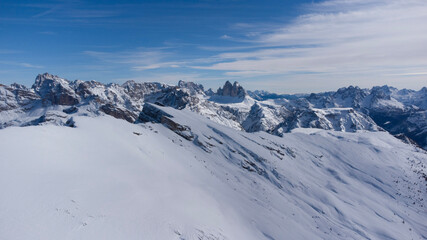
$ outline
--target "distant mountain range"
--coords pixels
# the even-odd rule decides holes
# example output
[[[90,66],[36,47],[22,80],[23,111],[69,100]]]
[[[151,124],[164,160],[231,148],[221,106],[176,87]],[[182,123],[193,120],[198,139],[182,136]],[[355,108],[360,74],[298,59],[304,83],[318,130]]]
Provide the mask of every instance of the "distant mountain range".
[[[31,89],[19,84],[0,85],[0,127],[38,125],[46,123],[72,126],[73,116],[80,115],[95,116],[105,114],[131,122],[140,122],[140,115],[147,102],[179,109],[188,109],[223,125],[247,132],[263,131],[279,136],[296,128],[316,128],[339,131],[354,132],[358,130],[379,131],[385,130],[398,137],[417,144],[427,150],[427,87],[417,91],[405,89],[400,90],[387,86],[364,89],[352,86],[339,89],[335,92],[288,95],[275,94],[264,91],[247,91],[236,82],[227,82],[215,92],[210,89],[205,91],[202,85],[191,82],[179,81],[176,86],[153,82],[139,83],[130,80],[121,85],[115,84],[104,84],[94,81],[69,80],[46,73],[38,75]]]

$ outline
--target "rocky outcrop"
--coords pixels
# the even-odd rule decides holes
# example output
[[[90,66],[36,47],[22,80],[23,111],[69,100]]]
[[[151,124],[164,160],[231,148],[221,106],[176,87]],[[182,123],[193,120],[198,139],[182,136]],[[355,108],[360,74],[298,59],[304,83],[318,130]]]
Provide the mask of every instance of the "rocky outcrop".
[[[237,82],[234,82],[234,84],[232,84],[228,81],[227,80],[223,87],[218,89],[216,94],[220,96],[224,96],[233,97],[243,98],[246,96],[246,92],[242,86]]]
[[[215,92],[210,88],[204,92],[206,96],[211,96],[215,95]]]
[[[189,96],[191,95],[187,92],[182,90],[182,89],[175,87],[168,87],[170,88],[163,89],[157,98],[155,102],[161,103],[161,104],[165,106],[169,106],[178,109],[183,109],[189,104],[197,104],[199,100],[198,98],[194,96]]]
[[[24,123],[20,126],[26,127],[24,126],[33,126],[49,124],[57,125],[62,126],[75,127],[75,123],[72,117],[70,117],[66,114],[62,112],[56,111],[48,111],[39,117],[30,121]]]
[[[121,108],[116,106],[112,104],[105,104],[100,107],[100,110],[108,115],[112,116],[116,118],[125,120],[131,123],[135,122],[138,116],[134,113],[126,109]]]
[[[186,91],[191,95],[200,94],[204,94],[204,89],[203,85],[194,83],[195,82],[187,82],[180,80],[179,81],[177,86],[185,91]]]
[[[145,103],[141,112],[138,118],[139,122],[149,122],[160,123],[167,127],[167,128],[171,130],[182,137],[190,141],[194,139],[194,135],[189,127],[178,123],[173,120],[173,116],[160,109],[160,108],[154,105],[149,103]]]
[[[289,111],[284,108],[280,108],[269,105],[264,105],[259,103],[255,103],[251,108],[249,113],[246,119],[242,123],[242,127],[248,132],[253,132],[262,131],[269,132],[273,131],[276,126],[278,125],[290,114]]]
[[[156,93],[160,92],[165,88],[167,88],[167,86],[163,84],[154,82],[150,82],[138,83],[132,80],[125,82],[121,87],[123,88],[125,93],[130,96],[131,99],[136,100],[144,99],[146,96],[155,94]]]
[[[150,122],[161,123],[161,120],[163,116],[169,117],[173,117],[171,115],[165,112],[159,108],[154,105],[149,103],[145,103],[141,112],[138,117],[138,121],[143,123]]]
[[[30,105],[40,99],[40,98],[33,90],[29,89],[22,85],[16,83],[9,86],[0,84],[0,111],[6,111],[15,109],[20,107],[25,108],[31,107]]]
[[[165,126],[180,136],[186,139],[187,140],[192,141],[195,137],[195,135],[191,132],[191,128],[187,126],[179,124],[171,119],[173,118],[163,115],[160,122]]]
[[[68,80],[46,73],[44,74],[39,74],[36,78],[36,80],[32,88],[41,98],[44,105],[50,104],[55,105],[74,105],[79,103],[79,99],[73,88],[70,86],[70,82]]]

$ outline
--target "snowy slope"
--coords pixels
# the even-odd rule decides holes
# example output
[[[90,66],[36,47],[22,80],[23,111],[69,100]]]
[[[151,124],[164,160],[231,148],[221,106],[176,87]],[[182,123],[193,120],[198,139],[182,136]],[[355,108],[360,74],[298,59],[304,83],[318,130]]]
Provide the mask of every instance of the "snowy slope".
[[[159,123],[145,123],[133,124],[107,116],[94,117],[74,116],[75,128],[47,124],[21,128],[11,127],[0,130],[0,217],[0,235],[2,239],[422,239],[427,237],[426,188],[427,154],[418,148],[404,143],[385,132],[358,131],[354,133],[339,132],[316,129],[298,129],[279,137],[262,132],[246,133],[216,123],[192,111],[149,105],[158,110],[146,113],[157,114]]]

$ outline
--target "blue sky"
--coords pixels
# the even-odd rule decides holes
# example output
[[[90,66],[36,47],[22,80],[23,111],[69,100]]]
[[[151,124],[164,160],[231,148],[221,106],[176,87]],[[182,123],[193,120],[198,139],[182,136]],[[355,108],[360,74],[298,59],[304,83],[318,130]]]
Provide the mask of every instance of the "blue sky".
[[[122,83],[127,80],[146,81],[157,81],[174,84],[179,80],[194,81],[216,89],[226,80],[241,82],[247,89],[263,89],[281,93],[310,92],[333,90],[343,86],[356,85],[363,87],[386,84],[402,88],[418,89],[427,84],[427,0],[342,0],[308,1],[280,0],[262,1],[104,1],[10,1],[2,0],[0,6],[0,83],[8,84],[18,82],[30,86],[38,73],[48,72],[71,80],[75,79]]]

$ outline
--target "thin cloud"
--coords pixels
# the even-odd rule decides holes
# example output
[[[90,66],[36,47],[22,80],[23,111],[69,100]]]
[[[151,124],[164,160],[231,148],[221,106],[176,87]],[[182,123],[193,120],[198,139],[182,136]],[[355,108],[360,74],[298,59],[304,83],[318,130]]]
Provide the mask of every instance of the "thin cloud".
[[[83,53],[96,59],[100,61],[109,63],[118,64],[123,64],[128,66],[132,70],[137,71],[141,71],[153,69],[164,68],[176,68],[186,63],[182,61],[175,61],[169,60],[173,57],[173,53],[165,50],[169,48],[141,48],[133,51],[108,52],[92,51],[84,51]]]
[[[290,74],[319,73],[325,75],[345,77],[355,79],[359,75],[370,73],[372,80],[378,75],[391,74],[401,74],[398,76],[410,76],[396,71],[404,71],[416,67],[427,67],[427,23],[427,2],[423,0],[410,0],[406,1],[392,0],[332,0],[310,5],[308,13],[300,16],[291,23],[267,33],[258,34],[255,38],[248,39],[254,47],[259,45],[260,49],[223,52],[210,59],[219,59],[216,63],[200,66],[192,66],[198,69],[225,71],[225,75],[251,77]],[[330,79],[331,84],[340,85],[340,79]],[[313,75],[307,75],[307,79],[312,79]]]
[[[0,64],[16,66],[20,67],[29,68],[35,68],[37,69],[44,68],[44,67],[40,65],[36,65],[24,62],[7,61],[0,61]]]
[[[427,75],[427,72],[411,72],[407,73],[403,73],[393,74],[389,74],[387,75],[394,76],[414,76],[423,75]]]

